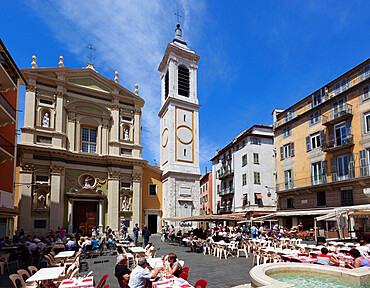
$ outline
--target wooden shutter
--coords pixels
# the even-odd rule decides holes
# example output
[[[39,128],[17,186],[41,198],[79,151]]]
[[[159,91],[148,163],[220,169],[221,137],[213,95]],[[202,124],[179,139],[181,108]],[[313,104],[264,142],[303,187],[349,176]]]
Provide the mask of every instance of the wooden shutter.
[[[348,139],[350,139],[350,135],[352,135],[351,122],[351,120],[347,120],[346,122],[346,126],[347,140],[348,138],[347,143],[351,140]]]
[[[311,138],[312,137],[308,136],[306,138],[306,150],[307,152],[311,150]]]
[[[337,158],[334,157],[330,159],[330,165],[332,182],[338,181],[337,180],[337,166],[336,164]]]
[[[326,139],[325,130],[321,130],[320,133],[320,145],[321,147],[325,146]]]
[[[329,141],[328,146],[331,147],[335,146],[335,141],[334,128],[335,127],[332,126],[328,127],[329,139]]]
[[[280,160],[283,160],[284,158],[284,146],[281,146],[280,149]]]
[[[327,161],[325,160],[321,162],[322,170],[322,179],[323,183],[326,183],[327,181]]]
[[[366,154],[366,150],[361,150],[360,152],[359,150],[360,166],[360,176],[367,176],[368,174],[368,166]]]
[[[314,114],[315,113],[309,115],[309,125],[310,127],[313,123]]]
[[[348,163],[349,167],[348,167],[349,169],[349,177],[350,179],[355,178],[355,166],[354,157],[354,153],[350,153],[349,156],[349,165]]]
[[[294,146],[294,142],[291,142],[290,145],[291,153],[291,157],[295,156]]]

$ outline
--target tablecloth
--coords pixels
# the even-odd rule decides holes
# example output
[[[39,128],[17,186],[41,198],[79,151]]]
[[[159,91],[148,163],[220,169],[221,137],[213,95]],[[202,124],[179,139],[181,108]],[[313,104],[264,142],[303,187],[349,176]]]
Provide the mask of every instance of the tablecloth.
[[[85,288],[94,287],[94,283],[93,276],[89,276],[91,277],[81,278],[75,278],[67,280],[65,280],[60,284],[59,288]]]

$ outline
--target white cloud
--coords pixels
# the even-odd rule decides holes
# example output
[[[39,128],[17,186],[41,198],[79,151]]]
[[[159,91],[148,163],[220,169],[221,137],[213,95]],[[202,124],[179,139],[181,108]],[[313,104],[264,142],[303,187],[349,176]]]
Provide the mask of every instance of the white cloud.
[[[66,0],[62,1],[34,1],[28,3],[38,17],[44,21],[54,34],[53,36],[80,60],[84,65],[86,57],[86,44],[93,43],[96,48],[96,56],[94,63],[97,70],[106,77],[113,79],[115,69],[119,72],[120,84],[133,92],[135,83],[139,83],[139,94],[146,102],[142,115],[142,138],[144,149],[144,154],[151,163],[154,158],[159,159],[159,118],[157,114],[160,107],[160,75],[157,69],[167,45],[173,39],[176,20],[175,12],[179,9],[180,13],[184,13],[183,30],[192,32],[187,34],[188,38],[198,30],[197,22],[204,6],[200,2],[179,0],[175,1],[101,1],[97,0],[83,1]],[[68,67],[68,58],[64,62]]]

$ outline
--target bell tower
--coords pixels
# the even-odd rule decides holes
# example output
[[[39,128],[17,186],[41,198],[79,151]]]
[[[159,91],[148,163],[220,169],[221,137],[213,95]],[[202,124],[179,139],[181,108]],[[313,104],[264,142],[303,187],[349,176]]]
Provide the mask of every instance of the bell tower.
[[[199,197],[200,189],[199,182],[200,178],[199,157],[199,107],[197,93],[197,63],[200,57],[195,52],[187,47],[187,44],[182,37],[182,31],[178,23],[173,41],[168,44],[164,55],[158,69],[161,74],[161,108],[159,113],[160,121],[161,143],[161,159],[160,165],[163,172],[163,218],[199,215]]]

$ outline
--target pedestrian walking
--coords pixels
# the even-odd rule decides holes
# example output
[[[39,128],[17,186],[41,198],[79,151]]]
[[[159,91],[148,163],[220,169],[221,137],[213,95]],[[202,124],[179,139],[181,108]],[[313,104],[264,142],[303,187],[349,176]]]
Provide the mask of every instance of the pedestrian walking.
[[[138,239],[139,231],[138,225],[136,222],[134,229],[133,227],[134,241],[136,247],[138,243]]]
[[[144,247],[146,247],[147,246],[149,241],[150,233],[149,228],[148,230],[147,225],[144,225],[144,228],[142,230],[142,235],[144,242]]]

